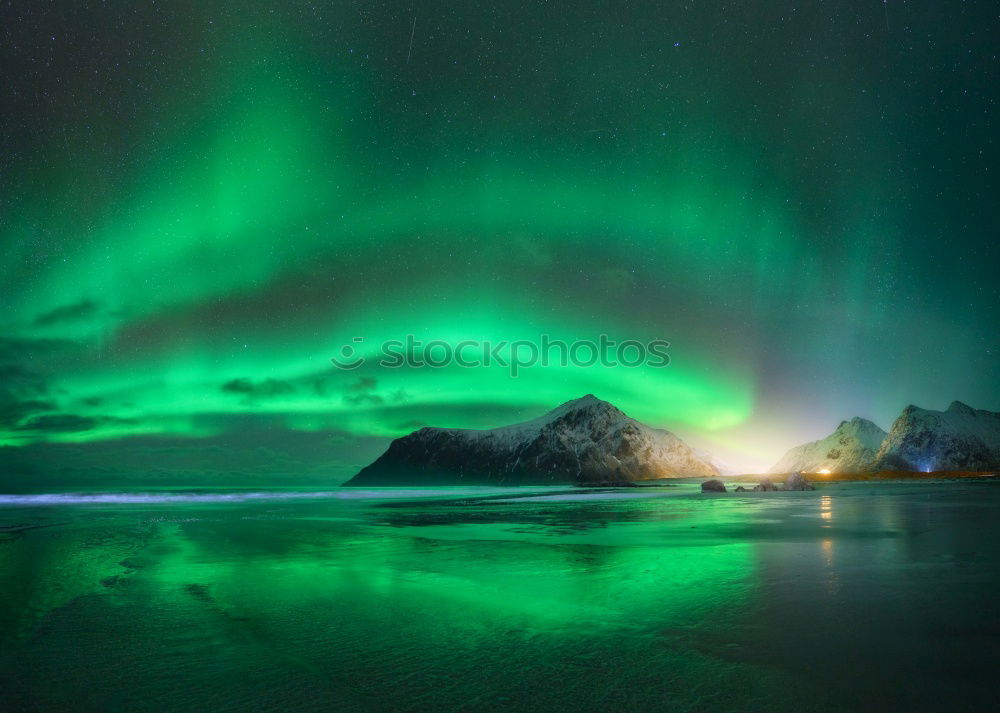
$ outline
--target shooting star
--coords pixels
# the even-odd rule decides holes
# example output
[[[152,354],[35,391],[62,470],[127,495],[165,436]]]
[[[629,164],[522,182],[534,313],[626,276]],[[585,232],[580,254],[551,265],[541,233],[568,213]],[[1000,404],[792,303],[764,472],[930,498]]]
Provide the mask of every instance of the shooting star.
[[[415,15],[411,30],[411,34],[407,56],[406,63],[409,64],[412,51],[413,44],[415,31],[415,27],[417,19]]]

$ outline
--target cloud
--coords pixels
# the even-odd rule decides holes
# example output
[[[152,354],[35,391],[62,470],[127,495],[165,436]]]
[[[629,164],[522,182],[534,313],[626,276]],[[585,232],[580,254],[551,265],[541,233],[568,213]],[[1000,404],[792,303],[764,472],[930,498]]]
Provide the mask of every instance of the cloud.
[[[409,399],[409,395],[402,387],[393,392],[391,397],[393,402],[398,403],[403,403]]]
[[[64,390],[50,384],[50,377],[20,363],[0,363],[0,432],[28,434],[39,437],[49,434],[89,431],[102,424],[126,422],[115,417],[98,415],[89,416],[72,413],[56,413],[61,409],[57,395],[64,395]],[[0,357],[20,357],[22,362],[33,363],[47,363],[51,361],[48,356],[73,343],[56,340],[0,339]],[[101,401],[100,396],[81,400],[87,406],[97,406]]]
[[[377,380],[372,377],[360,377],[357,381],[349,385],[346,390],[350,393],[345,394],[343,398],[346,403],[355,406],[369,405],[378,406],[384,404],[384,399],[379,395],[371,392],[377,387]]]
[[[16,426],[14,430],[49,433],[61,433],[78,432],[91,430],[100,423],[100,419],[74,414],[47,414],[30,418],[26,421]]]
[[[377,385],[377,380],[372,377],[360,377],[358,381],[348,386],[348,390],[353,391],[368,391],[374,389]]]
[[[14,431],[29,432],[40,434],[51,434],[89,431],[101,425],[116,424],[135,424],[136,420],[104,415],[90,416],[68,413],[57,413],[53,414],[45,414],[32,417],[14,427]]]
[[[295,392],[295,388],[290,382],[274,379],[267,379],[256,382],[248,378],[237,378],[226,382],[222,385],[221,390],[226,393],[243,395],[249,398],[271,398],[289,394]]]
[[[0,429],[14,427],[30,414],[56,409],[55,404],[48,399],[48,386],[43,376],[17,364],[1,364],[0,369]]]
[[[74,322],[89,319],[99,312],[99,303],[89,299],[83,299],[78,302],[59,307],[38,316],[34,321],[35,326],[45,327],[68,322]]]
[[[371,405],[381,405],[384,403],[384,399],[380,396],[376,394],[366,393],[359,393],[355,394],[346,394],[344,397],[344,401],[349,404],[356,406],[368,404]]]
[[[0,390],[0,429],[13,428],[26,417],[34,413],[53,410],[55,406],[52,402],[38,399],[20,399],[5,390]]]

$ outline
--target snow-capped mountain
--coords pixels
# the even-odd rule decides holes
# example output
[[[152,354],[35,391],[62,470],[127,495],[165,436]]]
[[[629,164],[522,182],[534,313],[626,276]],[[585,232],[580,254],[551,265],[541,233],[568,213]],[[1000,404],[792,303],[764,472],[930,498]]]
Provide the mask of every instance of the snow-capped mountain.
[[[487,430],[451,429],[426,427],[392,442],[385,453],[350,480],[346,485],[382,485],[472,483],[506,484],[539,483],[590,483],[636,481],[670,477],[696,476],[707,477],[719,475],[718,471],[671,432],[649,427],[629,417],[614,406],[591,395],[567,402],[533,421]]]
[[[868,419],[856,417],[848,421],[842,421],[835,431],[824,439],[803,444],[791,449],[770,469],[770,473],[786,473],[796,471],[813,472],[828,471],[834,473],[855,473],[869,470],[887,433]]]
[[[945,411],[926,410],[912,405],[906,407],[894,423],[876,455],[874,465],[876,470],[889,469],[919,471],[958,470],[991,470],[1000,468],[1000,413],[974,409],[955,400]]]
[[[740,474],[744,472],[728,463],[728,462],[701,448],[692,448],[691,450],[697,457],[715,468],[718,474],[724,476],[731,476]]]

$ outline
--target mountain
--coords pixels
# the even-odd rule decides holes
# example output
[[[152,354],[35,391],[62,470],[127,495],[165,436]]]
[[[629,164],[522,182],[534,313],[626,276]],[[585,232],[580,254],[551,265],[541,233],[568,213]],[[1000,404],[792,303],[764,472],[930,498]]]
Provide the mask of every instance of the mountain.
[[[869,470],[882,443],[887,434],[877,425],[866,419],[856,417],[849,421],[842,421],[835,431],[824,439],[806,443],[791,449],[770,469],[770,473],[786,473],[795,471],[814,472],[826,471],[842,473],[855,473]]]
[[[711,477],[719,472],[671,432],[649,427],[629,417],[614,406],[591,395],[565,403],[535,420],[488,430],[451,429],[426,427],[393,441],[385,453],[344,485],[394,485],[467,483],[484,484],[593,483],[634,481],[687,476]]]
[[[730,476],[741,474],[743,471],[733,466],[724,460],[705,450],[700,448],[691,448],[692,452],[699,458],[715,468],[719,475]]]
[[[876,470],[887,469],[921,471],[956,470],[991,470],[1000,468],[1000,413],[974,409],[955,400],[945,411],[926,410],[912,405],[906,407],[891,427],[890,431],[876,454],[874,466]]]

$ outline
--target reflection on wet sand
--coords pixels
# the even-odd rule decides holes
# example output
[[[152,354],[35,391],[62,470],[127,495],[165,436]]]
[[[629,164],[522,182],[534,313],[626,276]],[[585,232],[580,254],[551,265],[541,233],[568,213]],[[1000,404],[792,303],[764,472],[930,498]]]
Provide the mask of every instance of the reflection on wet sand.
[[[1000,491],[988,484],[863,484],[827,484],[815,493],[768,493],[746,498],[703,498],[692,484],[650,493],[545,491],[529,495],[439,490],[431,496],[371,492],[363,498],[177,499],[102,498],[81,503],[0,509],[0,526],[18,534],[0,541],[0,709],[201,711],[212,709],[385,711],[493,710],[600,711],[612,710],[787,711],[930,711],[942,699],[989,707],[993,641],[979,632],[1000,629],[996,616],[976,605],[995,594],[1000,566],[991,542],[1000,528]]]

